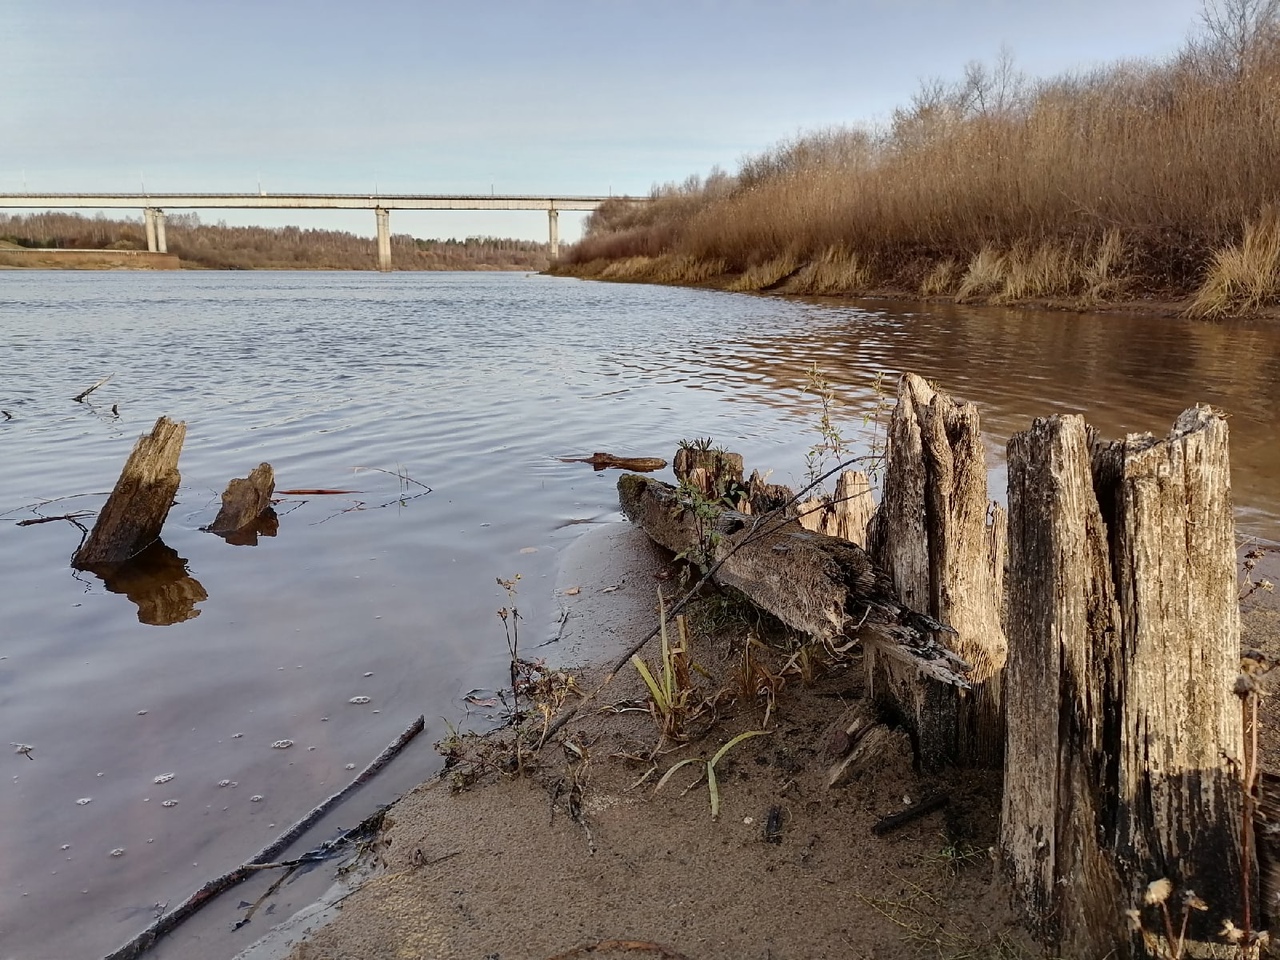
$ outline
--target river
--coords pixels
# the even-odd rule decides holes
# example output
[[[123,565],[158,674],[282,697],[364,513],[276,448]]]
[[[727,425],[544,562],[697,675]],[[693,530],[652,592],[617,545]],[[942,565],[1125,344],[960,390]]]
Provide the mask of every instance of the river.
[[[496,610],[510,601],[495,581],[516,576],[525,652],[552,655],[560,612],[552,590],[558,555],[587,525],[618,520],[614,474],[556,458],[597,452],[669,458],[681,438],[712,437],[783,483],[803,484],[806,452],[817,440],[818,401],[804,391],[806,370],[816,361],[837,395],[836,420],[858,450],[873,437],[877,372],[917,371],[979,406],[992,460],[993,494],[1003,498],[1003,442],[1037,415],[1079,411],[1106,434],[1167,429],[1181,409],[1202,400],[1230,413],[1234,491],[1240,532],[1280,541],[1280,326],[1195,323],[1162,319],[878,302],[832,305],[704,291],[502,274],[12,272],[0,273],[0,457],[0,732],[31,753],[7,752],[0,793],[0,958],[101,957],[207,880],[241,863],[350,778],[420,713],[428,733],[327,822],[347,827],[439,767],[430,745],[453,724],[486,723],[484,701],[506,674],[507,647]],[[98,509],[134,442],[161,414],[187,421],[181,488],[157,552],[158,580],[110,586],[67,565],[82,533],[68,520],[19,526],[17,521]],[[274,464],[279,488],[351,490],[350,494],[283,496],[276,535],[236,546],[199,529],[213,519],[224,484],[264,460]],[[231,956],[265,931],[258,921],[240,933],[211,933],[199,954]],[[114,378],[79,404],[69,398],[109,373]]]

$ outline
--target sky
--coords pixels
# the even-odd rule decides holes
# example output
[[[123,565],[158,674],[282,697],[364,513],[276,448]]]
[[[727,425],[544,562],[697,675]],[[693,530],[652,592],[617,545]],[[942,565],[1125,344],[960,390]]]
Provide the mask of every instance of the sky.
[[[958,79],[969,60],[993,61],[1007,45],[1021,70],[1036,78],[1084,70],[1121,59],[1162,59],[1177,51],[1196,26],[1201,0],[676,0],[553,2],[394,0],[250,0],[0,0],[0,192],[218,192],[644,194],[654,185],[720,167],[732,171],[743,158],[804,131],[830,126],[884,123],[929,78]],[[545,213],[393,212],[392,231],[422,237],[510,236],[546,240]],[[212,211],[204,219],[375,232],[372,212]],[[583,215],[561,214],[561,239],[577,239]]]

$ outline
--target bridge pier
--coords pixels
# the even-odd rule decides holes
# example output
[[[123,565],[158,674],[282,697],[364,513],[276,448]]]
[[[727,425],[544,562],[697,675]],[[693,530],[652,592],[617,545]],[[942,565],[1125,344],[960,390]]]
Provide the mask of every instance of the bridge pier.
[[[558,233],[558,211],[553,204],[548,210],[549,228],[549,251],[550,259],[554,260],[558,259],[559,236]]]
[[[167,243],[165,229],[165,215],[162,209],[144,208],[144,221],[148,252],[167,253]]]
[[[378,269],[385,272],[391,270],[391,249],[389,225],[389,210],[378,206],[375,211],[377,226],[377,241]]]

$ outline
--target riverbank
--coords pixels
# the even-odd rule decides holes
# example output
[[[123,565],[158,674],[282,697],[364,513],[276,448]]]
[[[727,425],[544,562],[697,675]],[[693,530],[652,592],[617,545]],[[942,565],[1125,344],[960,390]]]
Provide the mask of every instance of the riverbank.
[[[121,250],[110,250],[22,248],[14,246],[0,247],[0,269],[58,269],[81,270],[179,270],[184,266],[176,255],[143,251]]]
[[[458,794],[443,779],[426,782],[393,806],[376,853],[377,869],[359,889],[334,892],[341,904],[304,912],[241,958],[311,960],[415,956],[446,958],[686,957],[704,959],[821,956],[894,957],[921,950],[942,957],[985,955],[1014,958],[1040,955],[1008,910],[1004,881],[991,856],[999,815],[999,775],[952,774],[936,779],[919,777],[905,752],[846,786],[827,789],[822,747],[831,723],[861,695],[861,666],[855,661],[807,686],[792,681],[779,692],[773,732],[734,746],[718,768],[723,808],[718,822],[710,819],[705,784],[681,793],[694,776],[677,776],[660,793],[636,784],[647,767],[630,759],[651,748],[657,734],[647,713],[582,710],[566,730],[587,761],[553,746],[525,776],[491,774]],[[569,552],[555,590],[571,610],[564,634],[568,661],[587,653],[597,663],[578,677],[583,689],[595,689],[605,663],[653,627],[655,589],[674,575],[670,562],[630,525],[608,524],[585,534]],[[695,659],[719,677],[727,670],[726,647],[743,622],[714,597],[693,615]],[[662,756],[662,769],[687,756],[702,756],[762,721],[756,705],[737,703],[723,710],[705,739]],[[1275,594],[1259,590],[1243,604],[1245,645],[1280,652],[1280,604]],[[871,836],[874,821],[936,791],[950,796],[949,806],[881,839]],[[624,669],[596,702],[616,706],[646,695],[634,670]],[[1269,547],[1253,574],[1280,581],[1280,553]],[[1280,755],[1273,714],[1262,746],[1271,770]],[[567,801],[577,783],[583,823],[573,821]],[[781,811],[779,837],[771,843],[766,831],[772,809]]]
[[[1184,47],[1160,61],[1118,62],[1051,77],[1029,78],[1005,50],[994,63],[969,62],[957,80],[930,79],[886,120],[800,132],[742,160],[733,173],[720,169],[654,187],[646,205],[612,200],[591,213],[581,242],[565,252],[558,269],[601,278],[712,286],[743,292],[782,289],[800,295],[869,296],[885,290],[915,298],[942,296],[973,304],[1066,303],[1089,307],[1120,302],[1186,300],[1186,313],[1208,319],[1254,315],[1280,304],[1280,195],[1268,175],[1280,121],[1274,89],[1280,74],[1280,37],[1273,10],[1256,10],[1226,27],[1207,14],[1193,26]]]
[[[587,761],[552,744],[526,776],[490,775],[462,792],[450,793],[447,780],[427,782],[391,810],[375,876],[347,898],[328,926],[298,929],[294,960],[412,956],[439,958],[582,956],[587,946],[620,941],[634,946],[592,949],[590,955],[714,958],[853,956],[898,956],[911,945],[953,954],[980,948],[1033,956],[1009,912],[988,851],[996,839],[998,781],[970,773],[937,780],[917,776],[905,749],[891,763],[844,788],[825,789],[824,744],[829,726],[861,695],[862,671],[852,662],[805,687],[793,678],[779,692],[770,734],[734,746],[717,768],[722,804],[719,820],[711,820],[706,784],[685,789],[697,779],[691,769],[655,793],[656,775],[637,787],[649,766],[635,759],[652,749],[658,734],[648,713],[613,711],[646,696],[637,672],[627,667],[565,730]],[[577,676],[582,690],[596,689],[606,663],[656,625],[655,596],[660,583],[675,597],[674,569],[638,529],[617,523],[593,530],[573,545],[556,588],[571,606],[565,632],[571,658],[588,653],[594,662]],[[714,677],[708,688],[733,683],[729,646],[751,623],[715,596],[692,616],[694,659]],[[763,724],[758,703],[725,704],[705,736],[660,756],[660,771],[686,757],[706,757],[731,738]],[[950,807],[880,840],[870,834],[876,819],[942,789],[953,798]],[[583,824],[569,816],[573,784],[580,783]],[[776,843],[765,836],[772,809],[780,811]],[[653,665],[656,640],[641,655]]]
[[[556,262],[544,272],[551,276],[621,283],[644,283],[759,295],[802,298],[816,302],[842,303],[881,300],[905,303],[972,305],[1045,310],[1062,313],[1118,314],[1172,319],[1195,317],[1195,298],[1191,295],[1176,296],[1164,295],[1139,296],[1129,300],[1117,297],[1102,298],[1086,295],[1041,297],[1029,296],[1010,298],[998,292],[965,296],[902,286],[848,287],[822,288],[818,293],[802,279],[807,263],[771,283],[758,287],[749,286],[745,273],[713,273],[711,269],[689,264],[682,270],[673,270],[665,258],[635,257],[616,262],[597,260],[586,263]],[[1271,322],[1280,321],[1280,304],[1259,305],[1249,313],[1249,318]]]

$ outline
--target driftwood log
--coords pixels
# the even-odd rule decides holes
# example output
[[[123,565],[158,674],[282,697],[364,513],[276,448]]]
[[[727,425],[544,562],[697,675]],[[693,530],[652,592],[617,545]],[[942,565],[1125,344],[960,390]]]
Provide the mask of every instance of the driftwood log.
[[[221,507],[214,521],[207,529],[211,532],[225,536],[252,529],[263,513],[269,509],[275,486],[274,470],[269,463],[263,462],[251,471],[247,478],[233,478],[221,495]]]
[[[976,407],[932,389],[921,377],[907,373],[899,381],[897,403],[891,418],[882,504],[871,525],[871,552],[906,606],[926,613],[955,632],[938,639],[972,667],[967,676],[973,690],[956,701],[954,718],[937,712],[951,709],[948,704],[936,704],[938,735],[953,738],[944,758],[968,765],[999,766],[1003,741],[1001,678],[1008,647],[1002,624],[1005,513],[989,501],[986,464]],[[874,696],[901,712],[900,690],[929,695],[934,692],[912,690],[913,678],[898,676],[898,666],[868,650],[868,679]]]
[[[968,688],[965,663],[936,638],[947,633],[939,622],[902,604],[885,576],[862,548],[848,541],[805,530],[797,520],[776,515],[753,516],[725,508],[708,520],[705,501],[697,505],[673,486],[629,473],[618,480],[619,496],[624,513],[658,543],[679,554],[702,555],[715,570],[714,580],[741,592],[790,627],[840,650],[859,640],[895,669],[907,689],[897,691],[899,702],[909,705],[897,715],[910,732],[922,765],[933,770],[949,761],[954,753],[954,726],[959,694]]]
[[[603,452],[596,451],[589,457],[559,457],[560,462],[571,463],[588,463],[597,471],[602,471],[606,469],[618,469],[636,472],[653,472],[667,467],[667,461],[659,458],[629,457],[622,457]]]
[[[1142,907],[1142,893],[1151,880],[1170,879],[1176,895],[1193,888],[1209,905],[1209,911],[1191,911],[1191,937],[1213,940],[1224,919],[1240,920],[1242,880],[1241,787],[1236,774],[1242,755],[1242,719],[1231,687],[1239,669],[1239,628],[1226,421],[1206,406],[1180,415],[1169,437],[1133,436],[1110,444],[1092,440],[1079,416],[1044,418],[1009,441],[1010,656],[1005,678],[1007,729],[1001,845],[1016,897],[1041,933],[1069,956],[1102,956],[1112,950],[1141,952],[1140,942],[1125,943],[1124,909]],[[1147,911],[1148,927],[1162,930],[1153,911]]]
[[[159,417],[151,433],[139,438],[91,532],[72,558],[72,565],[79,569],[89,569],[98,565],[120,563],[135,555],[158,538],[180,483],[180,476],[177,465],[186,431],[186,424]]]

